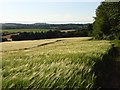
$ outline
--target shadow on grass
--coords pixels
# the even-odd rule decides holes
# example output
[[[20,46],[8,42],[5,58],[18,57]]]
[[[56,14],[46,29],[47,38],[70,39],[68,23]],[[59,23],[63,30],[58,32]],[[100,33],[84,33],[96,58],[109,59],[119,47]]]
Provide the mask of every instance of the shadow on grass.
[[[103,88],[111,88],[120,89],[120,61],[117,61],[116,58],[117,56],[119,59],[120,49],[119,51],[118,47],[113,47],[113,48],[108,54],[103,57],[103,61],[100,61],[96,63],[95,68],[95,73],[97,77],[96,80],[94,88],[95,87],[96,88],[100,88],[98,89]]]

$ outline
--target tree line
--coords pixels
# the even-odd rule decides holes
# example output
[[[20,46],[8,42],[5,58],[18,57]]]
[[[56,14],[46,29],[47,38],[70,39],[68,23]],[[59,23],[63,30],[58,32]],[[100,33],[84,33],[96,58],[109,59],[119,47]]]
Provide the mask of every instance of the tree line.
[[[93,28],[92,35],[93,37],[94,35],[95,39],[107,39],[111,40],[116,39],[118,40],[119,39],[120,41],[120,1],[118,0],[119,2],[108,2],[110,0],[107,0],[107,2],[106,1],[106,0],[105,1],[105,2],[102,2],[98,7],[96,10],[96,14],[95,21],[93,24]]]
[[[57,30],[48,30],[50,31],[42,32],[22,32],[17,35],[12,35],[11,38],[13,41],[26,40],[31,40],[44,39],[59,38],[74,37],[84,37],[88,36],[88,34],[86,30],[81,31],[81,30],[70,31],[64,32]]]

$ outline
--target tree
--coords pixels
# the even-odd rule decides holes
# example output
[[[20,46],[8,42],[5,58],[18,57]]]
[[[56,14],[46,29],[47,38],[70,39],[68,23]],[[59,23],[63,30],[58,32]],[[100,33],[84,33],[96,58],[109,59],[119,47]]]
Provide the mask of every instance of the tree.
[[[93,26],[93,24],[88,24],[87,30],[88,36],[92,36]]]
[[[96,39],[120,39],[120,2],[102,2],[100,6],[98,6],[97,10],[96,8],[96,13],[95,22],[93,24],[93,34]]]

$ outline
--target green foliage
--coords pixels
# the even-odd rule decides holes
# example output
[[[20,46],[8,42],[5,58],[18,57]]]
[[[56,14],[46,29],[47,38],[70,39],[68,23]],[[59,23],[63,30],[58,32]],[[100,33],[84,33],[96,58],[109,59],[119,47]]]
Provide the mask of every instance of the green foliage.
[[[111,41],[115,46],[116,47],[120,47],[120,40],[113,40]]]
[[[95,21],[93,25],[93,30],[94,28],[93,32],[93,36],[94,34],[95,38],[100,39],[120,39],[120,2],[102,2],[100,6],[97,8],[96,13]]]
[[[18,34],[12,35],[11,38],[13,41],[26,40],[33,40],[42,39],[57,38],[73,37],[83,37],[88,36],[88,32],[85,30],[79,30],[69,31],[65,32],[57,30],[49,30],[45,32],[40,31],[42,32],[21,32]]]

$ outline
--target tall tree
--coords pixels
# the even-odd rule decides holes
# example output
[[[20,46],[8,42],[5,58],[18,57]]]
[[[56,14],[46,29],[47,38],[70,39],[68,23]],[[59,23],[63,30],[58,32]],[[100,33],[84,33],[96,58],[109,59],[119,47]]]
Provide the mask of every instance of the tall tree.
[[[93,36],[94,34],[95,38],[100,39],[120,39],[120,2],[102,2],[100,6],[98,6],[97,10],[96,8],[96,13],[95,22],[93,24]]]

